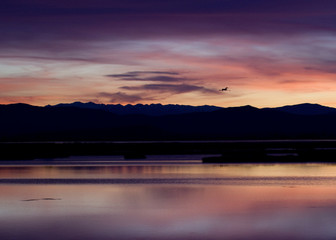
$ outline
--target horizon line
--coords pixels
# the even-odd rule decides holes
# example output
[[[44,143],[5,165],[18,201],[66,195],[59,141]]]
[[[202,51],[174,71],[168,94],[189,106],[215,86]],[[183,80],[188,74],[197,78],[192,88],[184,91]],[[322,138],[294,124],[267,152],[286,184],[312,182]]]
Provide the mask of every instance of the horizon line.
[[[157,103],[137,103],[133,104],[129,103],[128,104],[114,103],[96,103],[91,101],[83,102],[79,101],[76,101],[72,102],[61,102],[56,104],[36,105],[28,103],[23,102],[7,103],[0,103],[0,107],[2,105],[19,105],[19,104],[32,106],[39,107],[52,107],[63,104],[65,105],[69,105],[77,103],[82,104],[91,104],[100,105],[111,106],[115,106],[119,105],[124,107],[127,106],[135,106],[139,105],[146,106],[154,105],[169,106],[171,105],[176,106],[183,106],[198,107],[202,107],[206,106],[210,107],[225,108],[246,107],[248,106],[259,109],[277,108],[284,107],[288,107],[302,105],[318,105],[320,106],[332,108],[336,108],[336,107],[332,107],[330,106],[317,103],[303,102],[302,103],[290,104],[283,105],[272,107],[258,107],[248,104],[244,105],[230,106],[225,107],[216,105],[210,105],[206,104],[202,105],[177,104],[171,103],[167,104]]]

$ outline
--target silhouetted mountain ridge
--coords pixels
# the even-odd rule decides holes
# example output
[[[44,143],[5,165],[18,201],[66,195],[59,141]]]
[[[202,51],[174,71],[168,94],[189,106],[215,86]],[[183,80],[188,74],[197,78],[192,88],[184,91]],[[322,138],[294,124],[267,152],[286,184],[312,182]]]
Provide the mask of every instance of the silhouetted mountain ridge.
[[[284,112],[295,114],[304,115],[321,115],[325,114],[336,113],[336,108],[335,108],[324,106],[318,104],[302,103],[304,104],[290,105],[285,106],[281,107],[275,108],[272,109],[278,110]]]
[[[121,115],[138,114],[142,114],[152,116],[160,116],[165,115],[180,114],[196,112],[209,112],[221,109],[220,107],[206,105],[202,106],[177,105],[171,104],[166,105],[158,104],[138,104],[134,105],[128,104],[129,105],[113,104],[96,104],[92,102],[83,103],[81,102],[76,102],[72,103],[63,103],[48,107],[75,107],[87,109],[93,109],[102,110]]]
[[[166,105],[158,104],[138,104],[134,105],[128,104],[129,105],[113,104],[98,104],[91,102],[84,103],[80,102],[75,102],[71,103],[62,103],[52,106],[48,105],[47,107],[76,107],[86,109],[91,109],[102,110],[121,115],[140,114],[152,116],[157,116],[170,115],[190,113],[201,112],[212,112],[217,110],[226,109],[238,109],[245,108],[246,111],[249,108],[255,108],[249,105],[240,107],[232,107],[224,108],[216,106],[205,105],[201,106],[180,105],[170,104]],[[270,108],[262,108],[268,110],[275,110],[288,113],[300,115],[321,115],[325,114],[336,113],[336,108],[328,107],[317,104],[305,103],[294,105],[288,105],[280,107]]]
[[[323,106],[309,105],[305,104],[287,108],[265,108],[261,109],[250,106],[223,108],[216,108],[216,110],[206,112],[198,111],[186,112],[179,110],[182,114],[161,114],[147,115],[143,112],[128,114],[118,114],[98,108],[86,108],[74,106],[64,106],[60,105],[54,106],[39,107],[26,104],[12,104],[10,105],[0,105],[0,141],[33,141],[78,140],[82,141],[91,140],[208,140],[235,139],[311,139],[336,138],[336,112],[326,107],[324,111],[315,111],[316,107],[323,110]],[[294,113],[290,112],[294,109],[299,109]],[[318,114],[306,114],[310,111]],[[299,110],[302,105],[305,111]],[[157,105],[155,107],[161,107],[166,105]]]

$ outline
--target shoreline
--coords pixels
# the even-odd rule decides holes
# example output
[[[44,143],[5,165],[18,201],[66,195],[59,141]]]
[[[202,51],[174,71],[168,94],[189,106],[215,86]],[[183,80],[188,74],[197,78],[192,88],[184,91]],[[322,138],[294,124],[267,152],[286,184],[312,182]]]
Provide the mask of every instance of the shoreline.
[[[134,161],[148,161],[148,156],[155,155],[165,156],[180,155],[206,155],[202,157],[204,163],[270,163],[287,162],[291,163],[318,162],[336,162],[336,140],[305,140],[263,140],[197,141],[162,141],[100,142],[18,142],[0,143],[0,164],[9,161],[16,165],[21,161],[34,161],[44,159],[45,162],[52,162],[54,159],[74,157],[113,156],[121,156],[120,160],[125,162]]]

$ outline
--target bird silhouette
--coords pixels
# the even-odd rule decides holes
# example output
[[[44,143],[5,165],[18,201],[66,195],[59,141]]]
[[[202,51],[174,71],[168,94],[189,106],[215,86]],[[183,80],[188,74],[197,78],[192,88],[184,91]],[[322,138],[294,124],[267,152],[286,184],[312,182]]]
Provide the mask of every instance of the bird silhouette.
[[[226,87],[219,90],[220,91],[228,91],[228,87]]]

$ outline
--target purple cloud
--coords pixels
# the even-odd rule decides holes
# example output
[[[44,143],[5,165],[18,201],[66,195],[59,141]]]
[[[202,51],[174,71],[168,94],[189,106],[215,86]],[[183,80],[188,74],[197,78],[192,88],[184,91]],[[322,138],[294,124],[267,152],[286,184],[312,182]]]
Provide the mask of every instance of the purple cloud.
[[[132,81],[144,81],[163,82],[177,82],[184,81],[193,80],[193,79],[182,77],[172,77],[172,75],[179,75],[181,74],[177,72],[161,71],[131,71],[133,72],[129,72],[121,74],[116,74],[104,75],[107,77],[115,78],[119,80]]]
[[[179,94],[191,92],[200,92],[208,94],[219,94],[218,90],[211,89],[199,86],[184,84],[144,84],[146,85],[138,86],[128,86],[120,87],[125,90],[138,91],[153,91],[165,93],[166,92],[173,94]]]
[[[116,1],[98,0],[100,1],[84,0],[79,2],[60,0],[56,2],[51,0],[39,1],[25,0],[4,0],[1,4],[0,26],[1,32],[0,43],[8,46],[35,47],[44,47],[49,41],[56,51],[70,43],[74,47],[80,42],[99,40],[146,39],[153,37],[167,39],[179,37],[212,36],[231,34],[274,34],[285,38],[284,34],[294,34],[326,31],[335,33],[336,16],[333,11],[336,7],[336,2],[332,0],[276,0],[272,1],[266,0],[257,0],[253,1],[243,0],[223,0],[166,1],[143,0],[140,4],[138,0]]]
[[[121,79],[126,78],[137,78],[144,75],[178,75],[181,73],[169,71],[131,71],[129,72],[128,72],[120,74],[113,74],[105,75],[106,77],[121,78]]]

